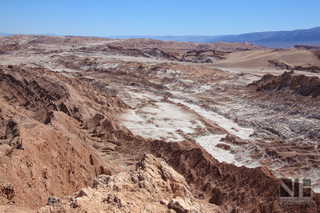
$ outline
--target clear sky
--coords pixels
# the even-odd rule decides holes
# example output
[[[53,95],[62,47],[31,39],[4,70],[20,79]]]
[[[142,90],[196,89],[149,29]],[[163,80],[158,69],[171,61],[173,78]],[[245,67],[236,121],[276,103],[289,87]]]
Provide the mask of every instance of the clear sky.
[[[76,0],[0,0],[0,32],[5,33],[42,34],[50,33],[58,35],[101,36],[130,35],[149,35],[154,36],[177,35],[215,35],[238,34],[252,32],[306,29],[320,26],[320,0]]]

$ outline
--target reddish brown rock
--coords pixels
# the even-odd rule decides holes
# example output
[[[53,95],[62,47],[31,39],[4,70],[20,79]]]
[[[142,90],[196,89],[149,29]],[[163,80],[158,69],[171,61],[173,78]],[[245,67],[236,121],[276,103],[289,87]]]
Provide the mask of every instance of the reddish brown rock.
[[[169,166],[163,160],[155,158],[151,155],[147,154],[143,158],[136,166],[136,171],[132,172],[123,172],[113,176],[101,175],[95,179],[93,187],[81,189],[77,194],[75,198],[71,197],[61,198],[61,201],[49,204],[39,210],[40,213],[51,212],[51,213],[64,211],[65,212],[97,212],[101,210],[108,212],[112,212],[116,211],[123,212],[139,212],[143,211],[150,212],[167,212],[171,209],[177,212],[210,212],[206,207],[195,199],[189,190],[188,186],[183,177]],[[178,191],[179,196],[176,196]]]
[[[259,91],[263,90],[268,91],[277,91],[283,93],[293,93],[291,92],[297,93],[304,96],[310,96],[313,98],[319,97],[320,93],[320,79],[317,77],[308,77],[304,75],[294,75],[287,72],[285,72],[280,76],[275,76],[270,74],[264,75],[262,79],[258,81],[256,81],[248,85],[248,87],[254,87]]]

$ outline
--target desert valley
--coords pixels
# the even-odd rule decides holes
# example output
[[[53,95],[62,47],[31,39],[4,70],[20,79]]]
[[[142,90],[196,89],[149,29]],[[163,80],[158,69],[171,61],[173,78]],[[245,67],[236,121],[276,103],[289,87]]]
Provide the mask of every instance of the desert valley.
[[[0,36],[0,212],[179,212],[320,212],[320,48],[315,46],[298,45],[285,49],[275,49],[254,45],[247,42],[237,43],[216,42],[210,43],[177,42],[146,39],[109,39],[92,37],[18,35]],[[308,205],[280,205],[279,200],[279,178],[311,178],[312,200]]]

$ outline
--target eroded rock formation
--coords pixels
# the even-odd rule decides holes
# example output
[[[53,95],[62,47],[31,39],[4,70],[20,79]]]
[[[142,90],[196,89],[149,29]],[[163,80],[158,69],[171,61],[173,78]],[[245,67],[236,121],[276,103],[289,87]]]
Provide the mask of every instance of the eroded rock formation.
[[[188,185],[182,176],[169,166],[162,160],[156,158],[147,153],[136,165],[136,170],[131,172],[122,172],[114,176],[104,175],[100,175],[94,179],[93,186],[88,188],[84,188],[70,196],[59,199],[51,198],[46,207],[40,209],[39,213],[54,212],[97,212],[101,211],[110,212],[167,212],[171,209],[177,212],[219,212],[219,208],[215,205],[211,205],[211,211],[194,197],[191,192]]]
[[[268,75],[264,75],[262,79],[258,81],[256,81],[248,85],[249,86],[255,86],[257,89],[257,91],[265,90],[270,91],[278,91],[290,93],[293,92],[293,93],[297,93],[304,96],[310,96],[313,98],[319,97],[320,93],[320,79],[317,77],[308,77],[304,75],[293,75],[292,72],[285,72],[280,76],[275,76],[270,74]]]

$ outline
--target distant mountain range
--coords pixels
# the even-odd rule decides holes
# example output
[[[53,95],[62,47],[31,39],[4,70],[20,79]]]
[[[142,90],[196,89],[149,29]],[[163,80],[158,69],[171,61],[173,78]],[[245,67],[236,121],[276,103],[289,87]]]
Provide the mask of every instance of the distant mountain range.
[[[287,31],[279,31],[259,32],[249,33],[237,35],[231,35],[209,36],[147,36],[109,36],[103,38],[117,38],[122,39],[139,38],[143,38],[147,39],[149,38],[167,41],[171,40],[172,41],[190,42],[209,43],[213,43],[219,41],[234,43],[244,42],[246,41],[253,44],[260,46],[264,46],[274,48],[286,48],[291,47],[295,45],[305,45],[320,46],[320,27],[314,27],[316,28]],[[0,33],[1,36],[6,36],[10,34],[4,33]],[[42,35],[55,35],[47,33]]]
[[[162,40],[166,41],[170,40],[174,41],[191,42],[195,42],[212,43],[220,41],[235,43],[248,41],[247,42],[260,46],[263,46],[275,48],[286,48],[291,47],[297,44],[307,45],[320,46],[320,27],[315,27],[317,28],[288,31],[279,31],[261,32],[249,33],[237,35],[206,36],[117,36],[107,37],[110,38],[128,39],[131,38],[149,38]]]

